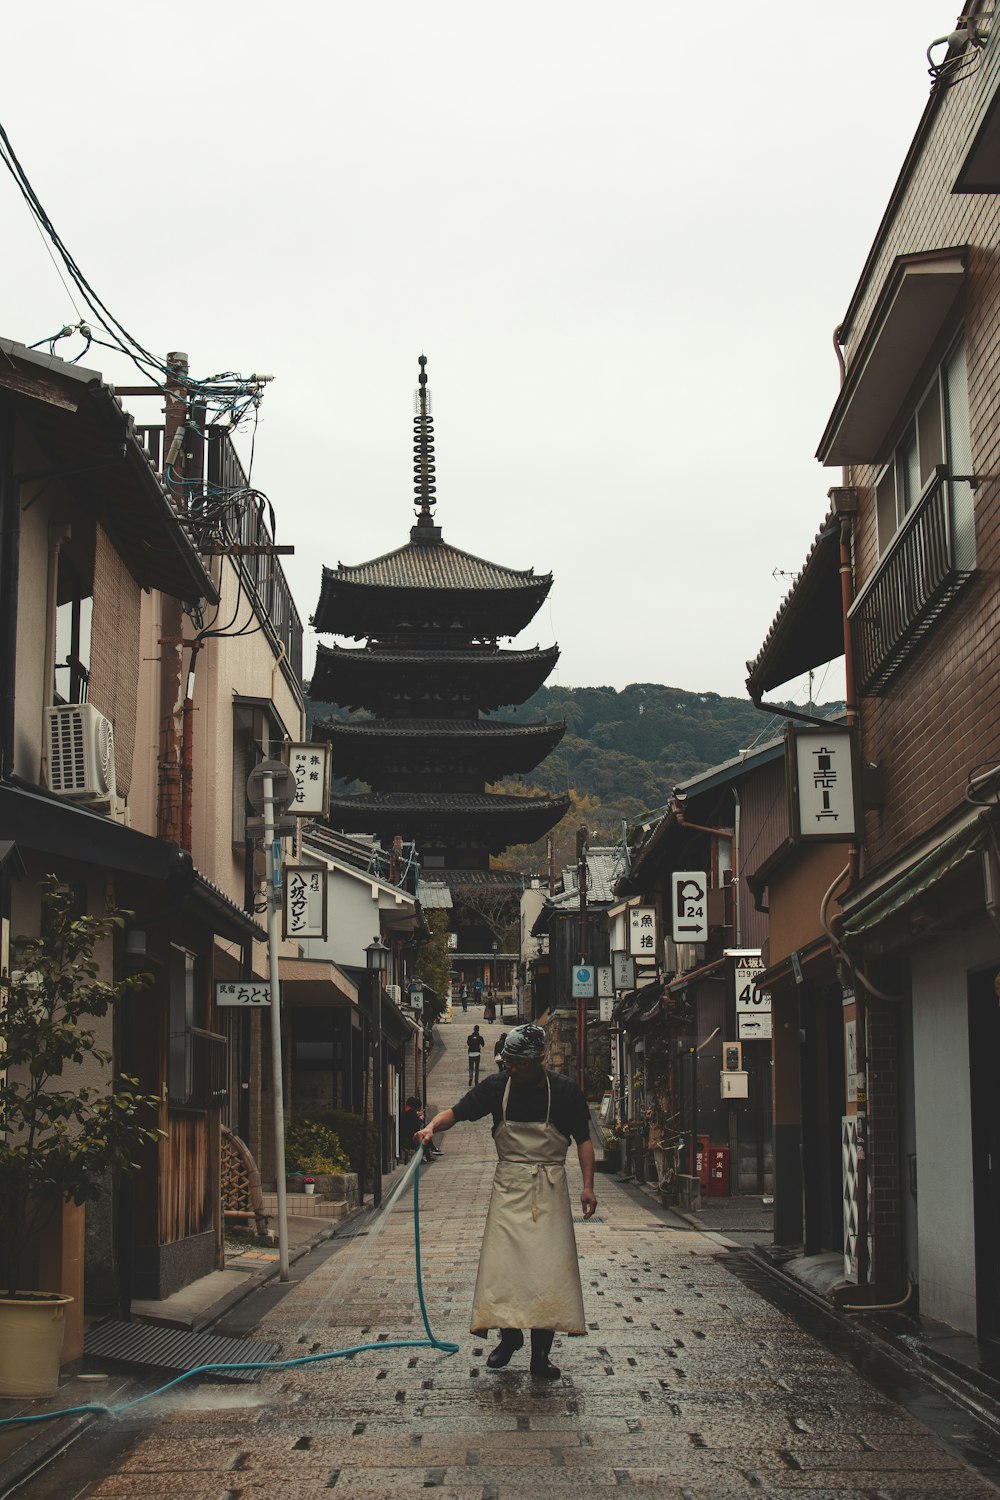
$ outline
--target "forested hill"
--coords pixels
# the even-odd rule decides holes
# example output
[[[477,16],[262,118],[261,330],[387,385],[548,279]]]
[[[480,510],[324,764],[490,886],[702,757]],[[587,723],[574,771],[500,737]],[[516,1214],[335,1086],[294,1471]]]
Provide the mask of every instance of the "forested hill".
[[[546,719],[565,722],[568,730],[558,748],[518,787],[576,794],[574,802],[586,814],[591,831],[617,838],[621,822],[664,805],[675,785],[783,732],[783,722],[755,709],[749,699],[724,697],[714,692],[699,693],[643,682],[618,691],[610,687],[543,687],[521,707],[496,711],[494,719],[526,723]],[[310,704],[309,722],[321,717],[351,718],[348,712],[328,705]],[[832,703],[812,710],[819,715],[833,716],[844,708]]]
[[[725,697],[713,692],[692,692],[652,683],[632,684],[620,691],[609,687],[579,688],[543,687],[520,708],[497,711],[494,718],[527,723],[541,718],[564,721],[568,727],[561,743],[533,775],[538,784],[553,792],[573,788],[580,795],[599,799],[603,822],[614,824],[663,805],[675,785],[783,732],[783,721],[755,709],[749,699]],[[813,710],[821,716],[836,715],[844,705],[828,704]]]

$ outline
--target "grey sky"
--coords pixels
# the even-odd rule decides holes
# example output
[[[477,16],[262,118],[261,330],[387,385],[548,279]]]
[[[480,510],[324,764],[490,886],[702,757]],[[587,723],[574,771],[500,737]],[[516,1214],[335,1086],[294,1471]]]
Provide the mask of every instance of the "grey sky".
[[[954,26],[955,0],[851,0],[803,6],[552,3],[332,3],[204,5],[197,10],[57,0],[6,16],[3,122],[38,194],[90,281],[130,332],[159,353],[185,348],[198,376],[230,369],[274,372],[258,428],[253,478],[276,506],[280,539],[298,549],[284,564],[304,620],[317,604],[321,563],[358,562],[402,544],[412,520],[411,430],[417,354],[427,352],[437,435],[439,520],[450,543],[511,566],[555,572],[554,591],[521,643],[558,641],[564,654],[554,680],[572,686],[654,681],[736,695],[790,582],[772,572],[800,568],[837,479],[812,457],[837,389],[831,332],[844,310],[929,91],[925,47]],[[3,334],[31,344],[77,316],[10,177],[0,188],[4,233]],[[121,385],[138,379],[126,362],[94,349],[86,360]],[[158,420],[158,402],[131,403],[144,420]],[[819,696],[841,691],[831,676]]]

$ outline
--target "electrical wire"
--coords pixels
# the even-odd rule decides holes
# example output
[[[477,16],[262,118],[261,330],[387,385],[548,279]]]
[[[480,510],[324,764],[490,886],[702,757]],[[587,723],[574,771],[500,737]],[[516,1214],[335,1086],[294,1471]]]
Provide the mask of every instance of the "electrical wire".
[[[6,129],[0,122],[0,160],[9,172],[26,202],[43,237],[48,237],[93,318],[114,342],[108,345],[96,337],[91,340],[126,355],[153,384],[166,392],[169,385],[176,381],[176,372],[166,361],[151,351],[132,335],[101,298],[87,279],[43,206],[15,152]],[[184,385],[189,391],[198,395],[207,407],[226,415],[233,427],[238,427],[245,417],[259,406],[268,377],[225,371],[200,380],[185,376]],[[85,327],[83,315],[64,280],[64,285],[78,315],[80,328]]]
[[[115,1418],[139,1405],[154,1399],[198,1375],[231,1371],[264,1370],[283,1370],[340,1358],[351,1358],[360,1353],[393,1349],[430,1347],[449,1355],[458,1353],[460,1345],[436,1338],[431,1328],[424,1296],[421,1257],[419,1204],[419,1186],[422,1152],[418,1151],[396,1189],[381,1210],[383,1216],[387,1214],[412,1180],[416,1282],[421,1317],[426,1335],[425,1339],[384,1340],[321,1353],[295,1357],[287,1360],[207,1363],[184,1372],[165,1384],[116,1406],[93,1403],[42,1413],[21,1415],[0,1420],[0,1427],[33,1424],[68,1416],[87,1413]]]

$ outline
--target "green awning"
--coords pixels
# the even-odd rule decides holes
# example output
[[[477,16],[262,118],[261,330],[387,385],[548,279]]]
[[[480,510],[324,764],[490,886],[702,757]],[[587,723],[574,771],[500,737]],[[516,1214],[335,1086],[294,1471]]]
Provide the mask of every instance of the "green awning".
[[[960,864],[976,855],[986,845],[988,830],[981,820],[977,818],[944,839],[938,846],[909,867],[888,885],[849,912],[844,923],[842,935],[844,942],[863,937],[911,904],[937,884]]]

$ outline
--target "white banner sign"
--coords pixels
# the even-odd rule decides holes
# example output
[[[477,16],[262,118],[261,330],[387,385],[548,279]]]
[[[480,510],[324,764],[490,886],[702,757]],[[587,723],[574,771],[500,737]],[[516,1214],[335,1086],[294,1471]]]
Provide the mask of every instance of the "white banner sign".
[[[646,906],[629,907],[629,953],[635,957],[655,958],[655,908]]]
[[[611,1022],[614,1003],[613,998],[608,998],[602,996],[600,1000],[600,1013],[599,1018],[601,1022]]]
[[[327,938],[327,881],[325,868],[286,865],[284,869],[283,906],[284,938]]]
[[[707,906],[708,878],[707,873],[702,871],[677,871],[672,874],[672,934],[675,942],[692,943],[706,942],[708,938],[708,910]]]
[[[856,832],[856,812],[852,753],[853,739],[850,730],[831,726],[829,730],[795,728],[794,735],[794,805],[797,809],[797,828],[793,828],[793,834],[803,838],[847,838]]]
[[[764,1040],[770,1040],[772,1036],[772,1016],[770,1012],[754,1014],[741,1012],[737,1014],[738,1036],[741,1041]]]
[[[293,743],[288,746],[288,764],[295,780],[295,795],[290,810],[297,816],[325,816],[328,810],[329,766],[330,745],[326,743]]]
[[[236,981],[234,982],[216,982],[216,1005],[221,1006],[270,1006],[270,985],[266,982]]]
[[[596,970],[597,976],[597,995],[599,999],[610,998],[614,997],[613,970],[611,965],[599,965]]]

